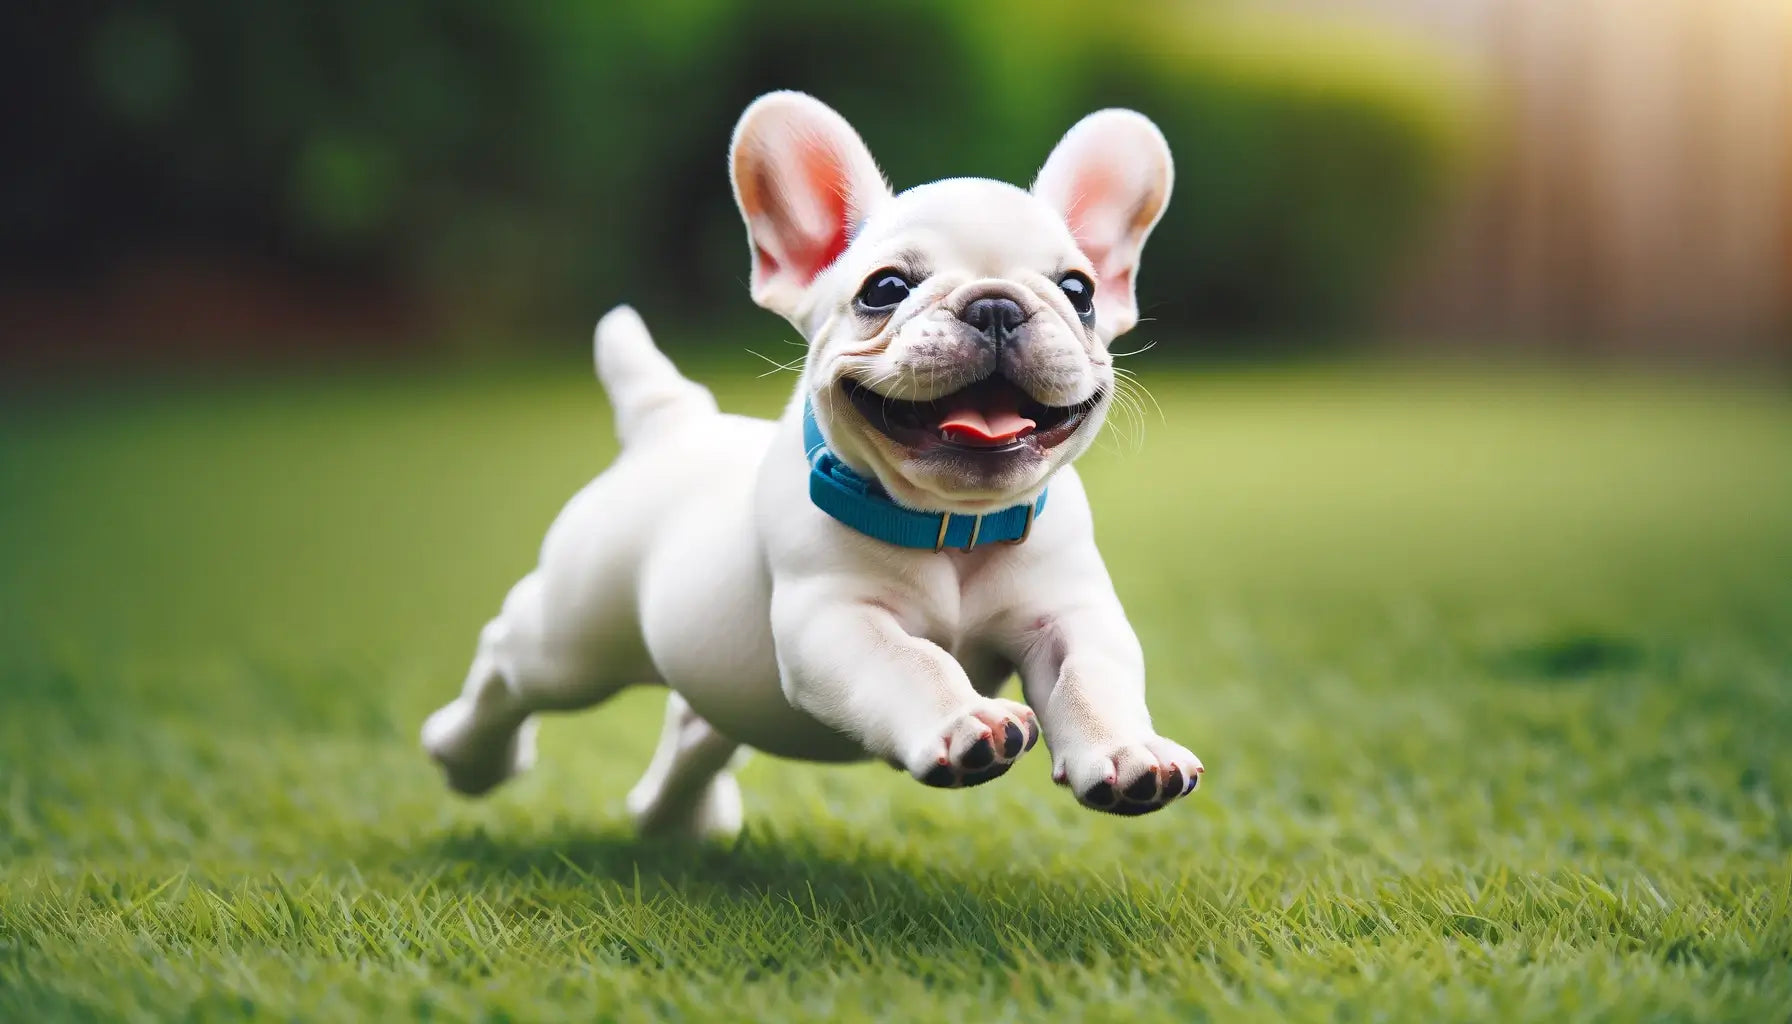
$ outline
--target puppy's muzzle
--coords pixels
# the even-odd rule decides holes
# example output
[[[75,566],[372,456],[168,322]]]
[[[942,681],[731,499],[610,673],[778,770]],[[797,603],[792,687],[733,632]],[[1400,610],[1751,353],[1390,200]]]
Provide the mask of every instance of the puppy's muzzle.
[[[1028,318],[1021,306],[1013,300],[1005,297],[983,297],[975,300],[964,306],[958,315],[960,320],[977,331],[988,344],[997,349],[1011,343],[1015,335]]]

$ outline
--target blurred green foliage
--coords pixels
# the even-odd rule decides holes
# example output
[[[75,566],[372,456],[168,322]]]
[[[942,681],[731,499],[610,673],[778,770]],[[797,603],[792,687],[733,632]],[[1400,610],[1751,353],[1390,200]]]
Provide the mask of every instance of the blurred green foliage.
[[[1446,63],[1388,39],[1180,2],[1095,6],[1053,0],[969,4],[916,0],[866,7],[805,0],[758,3],[670,0],[654,4],[488,3],[471,0],[173,0],[101,2],[14,12],[9,73],[38,100],[24,117],[29,159],[5,170],[5,264],[40,272],[91,271],[123,258],[187,247],[252,254],[283,266],[380,283],[472,322],[561,327],[624,298],[691,319],[744,312],[745,247],[726,183],[724,149],[733,120],[750,97],[772,88],[804,88],[836,106],[859,127],[897,188],[958,173],[1027,181],[1064,128],[1097,106],[1133,105],[1161,123],[1178,157],[1178,191],[1148,259],[1142,287],[1146,314],[1221,329],[1337,326],[1362,312],[1437,199],[1471,134],[1472,95]]]

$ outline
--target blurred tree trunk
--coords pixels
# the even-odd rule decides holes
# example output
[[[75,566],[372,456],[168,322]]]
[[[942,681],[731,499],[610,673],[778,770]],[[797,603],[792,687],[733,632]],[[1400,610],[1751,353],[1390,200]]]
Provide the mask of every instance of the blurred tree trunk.
[[[1358,18],[1368,13],[1449,42],[1485,75],[1499,104],[1488,163],[1421,261],[1397,304],[1396,321],[1424,331],[1590,349],[1719,355],[1792,354],[1792,5],[1766,0],[1288,0],[1294,6]]]

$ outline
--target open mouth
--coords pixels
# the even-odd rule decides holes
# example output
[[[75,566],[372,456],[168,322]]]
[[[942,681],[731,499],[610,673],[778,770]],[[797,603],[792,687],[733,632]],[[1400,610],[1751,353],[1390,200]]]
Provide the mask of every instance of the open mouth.
[[[856,409],[873,427],[896,443],[918,450],[941,448],[972,454],[998,454],[1050,450],[1069,438],[1102,398],[1099,391],[1083,402],[1069,406],[1051,406],[1037,401],[999,373],[953,393],[930,401],[911,401],[885,397],[856,381],[842,378],[839,386]]]

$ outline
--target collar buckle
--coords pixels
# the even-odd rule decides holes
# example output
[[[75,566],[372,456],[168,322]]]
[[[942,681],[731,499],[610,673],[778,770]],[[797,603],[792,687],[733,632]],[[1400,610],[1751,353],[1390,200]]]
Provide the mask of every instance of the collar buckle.
[[[949,512],[942,512],[939,532],[933,550],[937,553],[943,550],[953,514]],[[972,552],[977,544],[984,515],[978,515],[973,518],[973,524],[969,538],[966,543],[960,550],[966,553]],[[1027,529],[1030,533],[1033,512],[1029,505]],[[1024,533],[1020,539],[1003,543],[1016,543],[1026,538]]]
[[[1018,537],[1002,542],[1009,545],[1018,545],[1024,543],[1030,535],[1039,503],[1037,499],[1027,504],[1025,522],[1021,533]]]

